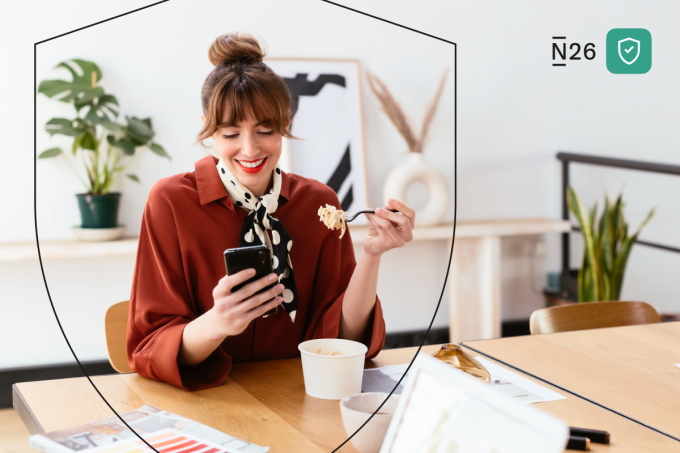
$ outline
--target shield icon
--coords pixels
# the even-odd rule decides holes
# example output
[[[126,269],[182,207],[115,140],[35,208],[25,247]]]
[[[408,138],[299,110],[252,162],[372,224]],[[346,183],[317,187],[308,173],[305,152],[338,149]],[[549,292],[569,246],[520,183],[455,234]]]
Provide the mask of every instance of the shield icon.
[[[628,65],[630,65],[635,62],[638,58],[640,53],[640,41],[630,38],[626,38],[618,41],[618,52],[620,57],[622,61]]]

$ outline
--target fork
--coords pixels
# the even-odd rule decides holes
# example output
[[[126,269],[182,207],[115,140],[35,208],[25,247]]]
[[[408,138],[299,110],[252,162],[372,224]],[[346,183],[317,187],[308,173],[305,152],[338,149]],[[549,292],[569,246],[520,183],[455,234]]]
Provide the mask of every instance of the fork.
[[[375,210],[363,210],[358,212],[351,217],[346,220],[346,223],[350,222],[354,220],[361,214],[375,214]],[[400,212],[397,210],[391,209],[388,211],[395,212]]]

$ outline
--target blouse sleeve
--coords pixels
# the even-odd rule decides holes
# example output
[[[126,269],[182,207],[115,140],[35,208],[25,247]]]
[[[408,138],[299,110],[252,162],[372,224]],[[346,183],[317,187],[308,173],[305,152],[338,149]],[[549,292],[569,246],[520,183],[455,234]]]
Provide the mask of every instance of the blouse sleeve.
[[[329,231],[324,240],[318,262],[319,266],[315,272],[313,303],[314,310],[311,324],[305,336],[305,340],[325,338],[338,338],[339,332],[343,299],[356,265],[354,249],[348,229],[342,238],[338,240],[339,230]],[[366,359],[372,359],[381,351],[385,341],[385,325],[380,300],[376,295],[375,304],[362,341],[368,348]],[[340,209],[338,201],[334,205]]]
[[[231,367],[231,358],[219,347],[204,361],[196,365],[179,368],[177,359],[184,328],[188,323],[197,318],[196,308],[187,284],[178,234],[173,211],[174,207],[169,200],[174,198],[168,195],[169,183],[163,179],[151,191],[143,215],[132,286],[127,331],[127,351],[129,364],[136,373],[151,379],[164,381],[186,390],[198,390],[216,386],[223,383]]]

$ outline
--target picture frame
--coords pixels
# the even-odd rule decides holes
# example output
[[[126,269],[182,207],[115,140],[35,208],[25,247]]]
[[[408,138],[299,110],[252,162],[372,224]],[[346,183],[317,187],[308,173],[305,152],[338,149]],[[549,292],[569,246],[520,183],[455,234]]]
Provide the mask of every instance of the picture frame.
[[[292,112],[291,133],[301,140],[285,139],[280,161],[282,170],[322,182],[332,188],[338,196],[341,209],[351,213],[368,207],[368,195],[361,95],[361,71],[359,60],[344,59],[265,58],[265,63],[286,81],[292,96]],[[363,216],[356,219],[355,224],[366,224],[367,220]]]

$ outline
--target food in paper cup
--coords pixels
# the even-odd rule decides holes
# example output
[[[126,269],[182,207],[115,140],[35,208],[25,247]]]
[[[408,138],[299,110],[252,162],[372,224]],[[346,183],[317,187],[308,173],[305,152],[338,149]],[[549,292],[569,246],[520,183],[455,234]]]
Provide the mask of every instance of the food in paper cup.
[[[324,355],[337,356],[342,355],[340,352],[336,351],[334,351],[330,353],[325,353],[321,352],[321,348],[317,348],[316,354]]]
[[[299,344],[306,393],[311,396],[322,399],[339,400],[348,395],[362,392],[361,388],[365,359],[368,348],[363,343],[342,339],[318,339],[309,340]]]

